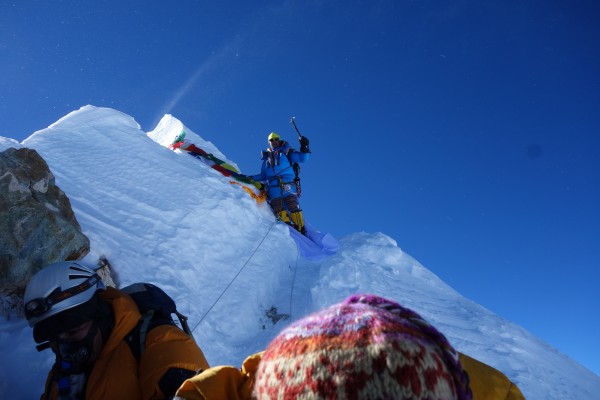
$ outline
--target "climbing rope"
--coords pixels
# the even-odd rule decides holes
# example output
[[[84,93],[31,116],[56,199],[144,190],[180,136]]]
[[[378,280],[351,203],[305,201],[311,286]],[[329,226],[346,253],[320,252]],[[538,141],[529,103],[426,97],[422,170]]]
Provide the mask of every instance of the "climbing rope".
[[[259,244],[255,248],[249,257],[239,270],[235,276],[231,280],[218,297],[202,317],[196,324],[192,330],[192,334],[198,326],[211,311],[214,307],[220,300],[225,293],[237,278],[253,257],[256,252],[261,246],[264,241],[271,231],[277,222],[277,220],[275,220],[261,240]]]
[[[293,277],[291,286],[290,299],[289,316],[291,322],[292,319],[292,313],[293,295],[295,283],[296,274],[298,266],[299,260],[299,249],[297,249],[297,253],[295,265],[293,273]]]

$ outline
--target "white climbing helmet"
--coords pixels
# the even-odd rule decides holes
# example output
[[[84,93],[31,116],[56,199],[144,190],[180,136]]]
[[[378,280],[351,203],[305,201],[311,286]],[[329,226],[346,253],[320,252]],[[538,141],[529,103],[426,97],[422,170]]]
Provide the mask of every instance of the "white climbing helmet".
[[[92,299],[96,291],[107,289],[99,276],[93,269],[73,261],[66,261],[52,264],[45,267],[36,273],[31,279],[26,288],[24,296],[24,307],[25,315],[31,327],[59,313],[85,303]]]

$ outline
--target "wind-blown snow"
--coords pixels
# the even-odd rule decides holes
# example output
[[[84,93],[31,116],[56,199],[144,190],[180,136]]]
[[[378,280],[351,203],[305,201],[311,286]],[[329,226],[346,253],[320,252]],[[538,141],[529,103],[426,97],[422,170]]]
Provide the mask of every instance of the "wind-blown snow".
[[[21,144],[11,139],[0,138],[0,151],[10,147],[29,147],[37,150],[48,163],[59,186],[69,197],[76,216],[93,247],[85,262],[95,263],[100,255],[107,255],[122,285],[144,280],[156,284],[175,298],[181,312],[187,315],[196,339],[211,365],[239,365],[247,355],[262,349],[290,319],[274,324],[263,315],[272,306],[296,319],[359,292],[369,292],[393,299],[418,312],[445,334],[457,349],[499,369],[518,385],[528,399],[594,399],[600,392],[600,378],[523,329],[465,298],[400,249],[394,240],[382,233],[355,233],[340,239],[339,253],[321,261],[310,261],[301,257],[285,225],[276,222],[267,204],[259,205],[237,185],[194,158],[165,148],[183,128],[194,143],[221,158],[227,159],[213,144],[204,140],[172,116],[166,115],[154,131],[146,134],[133,118],[116,110],[87,106],[66,116],[48,128],[35,133]],[[0,322],[0,398],[36,399],[43,390],[46,373],[53,361],[52,352],[37,353],[30,329],[21,317]]]

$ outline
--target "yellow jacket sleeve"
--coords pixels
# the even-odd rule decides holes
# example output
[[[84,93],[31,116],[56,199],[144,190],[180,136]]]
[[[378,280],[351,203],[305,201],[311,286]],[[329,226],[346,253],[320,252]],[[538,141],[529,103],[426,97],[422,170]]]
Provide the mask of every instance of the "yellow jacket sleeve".
[[[503,373],[492,367],[459,352],[462,366],[467,372],[469,376],[470,384],[474,400],[525,400],[525,398],[517,386],[506,377]]]
[[[218,399],[241,400],[250,400],[256,371],[263,353],[261,352],[248,357],[244,362],[241,369],[231,366],[221,366],[210,368],[187,380],[181,385],[176,394],[176,398],[188,400],[214,400]]]
[[[244,362],[241,369],[230,366],[221,366],[210,368],[184,382],[177,391],[176,399],[195,400],[214,400],[219,399],[242,400],[250,400],[257,369],[263,354],[262,352],[248,357]],[[513,383],[501,372],[494,368],[461,353],[460,358],[463,367],[468,373],[474,400],[526,400],[517,386]]]

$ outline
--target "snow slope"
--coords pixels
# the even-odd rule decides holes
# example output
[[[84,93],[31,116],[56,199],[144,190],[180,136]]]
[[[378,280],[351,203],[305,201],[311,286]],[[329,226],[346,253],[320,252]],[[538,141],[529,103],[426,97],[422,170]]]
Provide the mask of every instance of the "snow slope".
[[[382,233],[358,232],[339,239],[339,252],[318,262],[302,258],[285,225],[276,222],[267,204],[259,205],[242,189],[193,157],[165,148],[183,128],[192,141],[222,159],[227,159],[213,144],[204,140],[172,116],[166,115],[153,132],[143,133],[133,118],[113,109],[86,106],[64,117],[48,128],[35,133],[21,144],[37,150],[48,163],[59,185],[69,197],[78,220],[92,244],[92,251],[84,260],[94,264],[100,255],[106,255],[112,263],[122,285],[144,280],[157,284],[175,298],[181,312],[187,315],[196,339],[211,365],[227,364],[239,365],[246,356],[262,349],[290,319],[273,324],[264,314],[272,305],[293,320],[359,292],[375,293],[395,300],[421,314],[445,334],[456,348],[501,370],[516,382],[528,399],[596,399],[600,397],[600,378],[523,329],[465,298],[400,249],[394,240]],[[37,398],[42,391],[46,372],[53,362],[52,353],[36,353],[30,329],[22,318],[13,318],[0,324],[0,398],[23,399]],[[0,138],[0,151],[20,144],[10,139]]]

